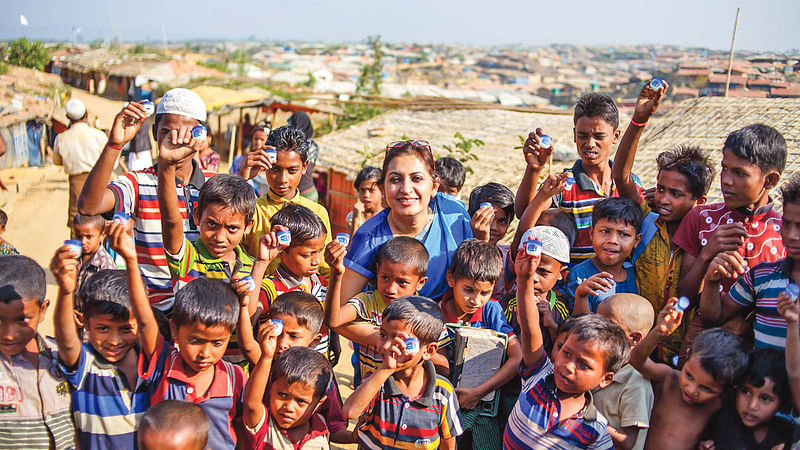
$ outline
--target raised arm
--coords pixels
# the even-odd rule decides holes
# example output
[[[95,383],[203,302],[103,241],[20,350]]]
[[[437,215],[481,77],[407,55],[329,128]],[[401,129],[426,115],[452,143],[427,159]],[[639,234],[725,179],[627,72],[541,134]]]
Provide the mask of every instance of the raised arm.
[[[405,354],[405,346],[401,337],[395,337],[393,340],[382,344],[379,348],[382,358],[382,365],[366,379],[359,386],[348,398],[343,405],[343,411],[347,419],[356,419],[363,413],[373,400],[386,380],[399,370],[403,370],[413,364],[411,356]]]
[[[632,171],[639,140],[652,114],[656,112],[668,87],[665,81],[665,85],[656,90],[652,90],[648,84],[643,87],[639,94],[631,122],[628,126],[617,149],[612,168],[612,175],[616,187],[621,195],[639,202],[639,192],[632,175]]]
[[[613,287],[613,278],[611,274],[606,272],[601,272],[591,276],[580,284],[575,291],[573,314],[588,314],[592,312],[589,302],[589,295],[599,296],[601,292],[606,292]]]
[[[654,382],[661,382],[672,373],[673,369],[669,366],[665,364],[655,362],[649,359],[650,354],[654,351],[663,338],[673,333],[679,326],[683,317],[683,312],[674,310],[673,305],[677,302],[677,298],[672,297],[667,303],[659,314],[657,322],[651,331],[631,350],[630,359],[630,364],[646,378]]]
[[[694,301],[698,298],[698,293],[704,290],[703,282],[708,269],[711,263],[718,254],[728,251],[736,251],[743,243],[748,234],[742,223],[735,222],[733,223],[720,225],[709,238],[707,243],[696,257],[685,251],[681,265],[681,270],[678,285],[678,296],[685,296]]]
[[[78,200],[78,209],[81,214],[88,215],[95,215],[107,212],[114,208],[115,200],[113,193],[107,187],[117,160],[124,145],[131,141],[149,116],[143,107],[138,103],[129,103],[115,116],[107,142],[100,156],[87,177]]]
[[[325,259],[330,267],[329,279],[324,308],[325,314],[325,322],[330,328],[334,329],[350,323],[357,319],[357,315],[355,309],[349,306],[342,305],[341,292],[343,275],[346,271],[343,261],[348,249],[339,242],[335,240],[328,244],[325,250]]]
[[[536,223],[543,212],[551,206],[553,196],[565,191],[565,181],[567,177],[567,173],[562,173],[547,176],[533,198],[534,199],[527,204],[521,217],[510,248],[514,249],[518,248],[525,231],[535,226]]]
[[[800,409],[800,304],[797,299],[792,299],[784,292],[779,294],[777,307],[780,314],[786,319],[787,325],[787,332],[785,348],[786,365],[786,369],[789,379],[789,384],[791,388],[793,402],[796,409]]]
[[[747,271],[744,259],[737,251],[727,251],[717,255],[712,261],[707,270],[704,280],[704,288],[701,294],[699,313],[704,325],[715,326],[720,324],[732,317],[741,310],[742,306],[730,300],[728,296],[720,294],[720,284],[723,279],[744,275]]]
[[[127,281],[132,311],[138,323],[140,345],[144,356],[149,359],[155,354],[159,336],[159,328],[148,299],[147,291],[139,268],[136,251],[133,240],[132,222],[124,223],[119,220],[113,220],[107,227],[108,240],[112,248],[122,256],[126,263]]]
[[[349,299],[354,297],[364,289],[368,281],[368,278],[352,270],[348,269],[344,273],[342,277],[341,298]]]
[[[247,283],[242,282],[240,278],[231,279],[231,287],[235,290],[240,301],[240,311],[236,331],[236,337],[237,343],[242,352],[244,357],[252,364],[256,364],[261,358],[261,351],[259,347],[259,343],[254,339],[249,303],[256,303],[250,301],[251,291],[247,290]],[[255,295],[258,296],[256,289]]]
[[[534,288],[533,276],[539,263],[540,257],[532,257],[526,254],[525,249],[520,249],[517,254],[515,262],[515,270],[518,276],[517,285],[517,292],[518,302],[517,317],[520,327],[520,335],[522,359],[526,367],[530,367],[541,358],[544,352],[542,331],[540,325],[540,320]]]
[[[78,273],[78,255],[74,254],[68,247],[62,246],[56,252],[51,261],[50,268],[58,285],[58,297],[55,307],[54,325],[56,342],[58,349],[58,357],[62,364],[69,369],[74,369],[79,360],[82,343],[78,333],[75,318],[75,307],[74,302]]]
[[[185,238],[183,226],[183,219],[180,213],[176,191],[176,163],[196,153],[203,143],[193,140],[190,127],[182,127],[177,130],[173,130],[166,134],[159,144],[158,175],[157,193],[162,227],[162,239],[165,251],[170,254],[177,254],[182,248]]]
[[[274,327],[270,321],[265,321],[260,326],[258,332],[258,338],[260,345],[260,350],[261,356],[252,371],[244,391],[243,412],[243,419],[246,426],[252,429],[256,427],[262,419],[266,413],[263,400],[267,384],[268,384],[272,363],[277,343],[277,336],[273,333]]]
[[[537,128],[535,132],[529,133],[528,137],[523,146],[523,153],[527,164],[525,172],[515,197],[514,207],[516,216],[521,217],[527,206],[532,200],[535,194],[540,173],[549,159],[553,151],[552,143],[549,148],[541,148],[539,145],[539,138],[543,133],[541,128]]]

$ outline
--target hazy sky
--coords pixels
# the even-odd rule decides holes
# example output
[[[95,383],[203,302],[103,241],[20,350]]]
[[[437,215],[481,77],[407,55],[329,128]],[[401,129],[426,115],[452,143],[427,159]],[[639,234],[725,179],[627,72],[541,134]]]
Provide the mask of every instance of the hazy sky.
[[[86,42],[119,35],[126,41],[162,39],[162,18],[169,40],[202,39],[241,39],[248,38],[286,40],[360,41],[369,35],[380,34],[386,41],[401,42],[487,44],[520,43],[538,45],[561,43],[602,45],[611,44],[674,44],[722,49],[729,48],[737,6],[742,8],[736,49],[783,51],[800,48],[800,0],[673,0],[669,1],[567,0],[536,1],[532,0],[431,0],[425,1],[337,0],[133,0],[78,1],[60,0],[0,0],[0,40],[19,37],[70,40],[73,25],[80,27],[79,38]],[[27,28],[20,25],[19,14],[24,14],[29,22]]]

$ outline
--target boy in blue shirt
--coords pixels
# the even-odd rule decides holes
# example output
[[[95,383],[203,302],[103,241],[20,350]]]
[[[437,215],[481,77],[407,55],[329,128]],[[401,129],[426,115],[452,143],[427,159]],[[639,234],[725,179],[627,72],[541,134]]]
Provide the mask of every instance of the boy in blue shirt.
[[[76,326],[74,304],[78,273],[78,256],[65,246],[56,251],[50,266],[59,287],[55,313],[55,335],[58,348],[58,357],[67,380],[73,387],[73,412],[81,448],[103,448],[132,449],[139,416],[145,412],[150,404],[146,387],[137,374],[139,351],[136,320],[131,313],[125,272],[120,270],[102,270],[89,277],[80,288],[78,299],[82,303],[79,315],[87,340],[83,342]]]
[[[638,293],[634,268],[628,260],[641,238],[640,230],[643,217],[642,209],[636,202],[627,198],[607,198],[596,203],[592,212],[594,226],[592,232],[592,241],[595,254],[592,258],[577,265],[570,271],[567,284],[569,298],[573,314],[595,312],[600,302],[616,293]]]

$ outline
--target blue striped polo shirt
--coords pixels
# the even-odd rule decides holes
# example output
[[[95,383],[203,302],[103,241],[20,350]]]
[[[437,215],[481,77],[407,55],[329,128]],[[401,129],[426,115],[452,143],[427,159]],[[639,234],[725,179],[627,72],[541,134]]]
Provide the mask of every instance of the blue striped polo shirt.
[[[73,386],[72,400],[73,416],[79,436],[81,449],[113,449],[118,450],[135,448],[135,431],[141,417],[150,405],[149,396],[146,384],[142,379],[137,377],[137,383],[132,389],[123,373],[113,364],[108,362],[88,344],[83,343],[77,366],[72,372],[62,365],[67,381]],[[138,352],[138,348],[130,350]]]
[[[368,408],[366,421],[359,430],[359,448],[366,449],[408,448],[429,449],[438,449],[442,439],[450,439],[463,433],[460,411],[453,387],[447,379],[436,374],[432,361],[424,361],[423,366],[427,382],[422,395],[418,398],[413,400],[404,395],[392,377],[388,378]]]
[[[732,300],[738,304],[755,311],[755,322],[754,326],[755,346],[761,348],[766,347],[784,350],[787,331],[787,322],[777,310],[777,298],[780,293],[785,291],[787,286],[791,281],[789,277],[792,267],[792,259],[785,258],[774,262],[764,262],[752,268],[737,280],[730,290],[729,295]]]
[[[561,401],[558,397],[553,372],[553,364],[543,351],[542,357],[530,367],[524,368],[524,361],[520,364],[519,373],[523,380],[522,390],[508,420],[503,439],[503,448],[512,450],[533,449],[613,449],[613,444],[607,429],[607,420],[594,406],[591,392],[586,392],[586,405],[584,409],[573,416],[565,419],[560,416]]]

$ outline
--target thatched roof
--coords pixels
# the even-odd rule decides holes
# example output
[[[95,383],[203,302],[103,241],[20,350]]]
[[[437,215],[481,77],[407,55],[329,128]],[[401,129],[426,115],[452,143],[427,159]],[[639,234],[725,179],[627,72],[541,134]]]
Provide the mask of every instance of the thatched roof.
[[[464,137],[484,140],[485,145],[472,150],[480,159],[466,163],[473,168],[474,174],[468,174],[463,191],[466,197],[474,187],[492,181],[503,183],[515,191],[524,173],[525,165],[521,149],[514,149],[521,144],[517,136],[525,136],[539,126],[554,138],[555,151],[564,155],[566,161],[554,161],[553,171],[572,165],[575,153],[572,137],[572,121],[571,112],[564,114],[528,113],[497,110],[465,110],[419,111],[394,110],[346,129],[337,131],[319,138],[320,153],[317,168],[331,168],[344,173],[353,179],[360,169],[364,150],[375,155],[368,165],[381,166],[383,151],[388,143],[400,139],[404,134],[412,138],[430,141],[436,156],[448,156],[441,144],[452,145],[456,142],[454,134],[459,131]]]
[[[656,159],[658,154],[677,145],[687,145],[698,146],[711,157],[715,170],[719,172],[723,146],[725,139],[729,133],[749,124],[762,123],[776,128],[786,139],[788,152],[787,165],[782,177],[782,181],[800,171],[800,112],[800,99],[772,99],[705,97],[681,101],[675,107],[648,126],[641,140],[633,172],[640,176],[646,186],[653,186],[657,174]],[[709,201],[721,201],[718,175],[709,192]]]
[[[65,86],[59,76],[21,67],[10,66],[7,74],[0,76],[0,105],[3,109],[0,113],[0,129],[22,122],[32,120],[49,121],[54,115],[63,114],[59,105],[58,97],[64,92]]]

